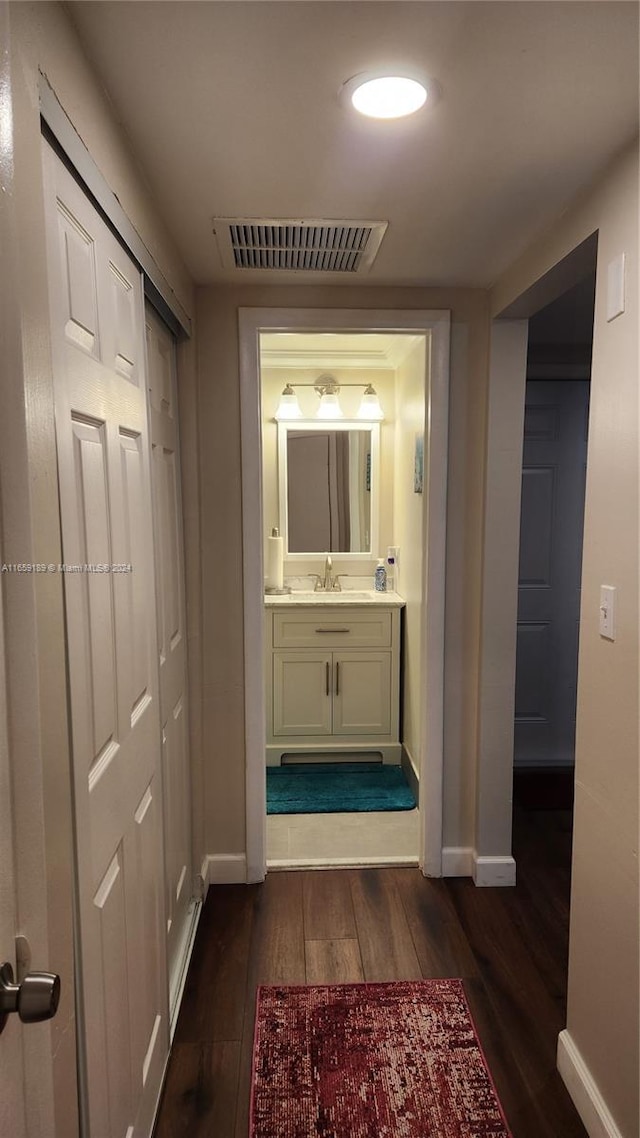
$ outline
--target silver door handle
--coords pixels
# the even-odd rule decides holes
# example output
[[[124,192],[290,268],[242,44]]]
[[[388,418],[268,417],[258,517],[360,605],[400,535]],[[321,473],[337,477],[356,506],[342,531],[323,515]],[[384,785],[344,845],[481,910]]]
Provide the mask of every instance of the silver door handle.
[[[4,1027],[7,1016],[12,1013],[17,1012],[22,1022],[27,1023],[39,1022],[53,1018],[57,1012],[60,996],[60,977],[56,974],[44,972],[28,972],[20,984],[15,984],[13,970],[10,963],[4,962],[0,969],[0,1033]]]
[[[330,692],[330,665],[328,661],[326,664],[326,695],[329,696]]]
[[[340,666],[338,662],[336,662],[336,681],[335,694],[339,696],[339,668]]]

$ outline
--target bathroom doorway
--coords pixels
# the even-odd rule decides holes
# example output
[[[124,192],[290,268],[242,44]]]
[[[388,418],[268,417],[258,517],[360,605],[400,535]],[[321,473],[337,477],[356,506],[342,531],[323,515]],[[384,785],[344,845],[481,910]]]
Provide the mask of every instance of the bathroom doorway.
[[[260,310],[241,310],[241,399],[243,442],[243,474],[246,704],[247,708],[247,878],[260,880],[268,869],[303,865],[418,864],[431,876],[441,873],[443,636],[448,398],[449,313]],[[265,617],[265,573],[271,569],[268,539],[275,528],[282,529],[284,587],[303,588],[309,594],[326,587],[327,559],[337,591],[328,597],[332,613],[358,595],[360,616],[372,613],[364,597],[372,588],[375,563],[391,549],[398,549],[393,592],[401,594],[403,616],[387,611],[390,592],[377,612],[399,629],[384,643],[366,637],[384,635],[380,620],[368,621],[375,632],[357,626],[363,651],[340,656],[336,649],[315,660],[309,650],[291,661],[281,650],[292,630],[280,625],[277,667],[287,664],[298,683],[301,661],[310,674],[321,669],[340,700],[340,667],[357,664],[379,687],[395,651],[403,668],[398,690],[397,752],[374,744],[394,736],[382,719],[368,754],[372,726],[361,735],[347,723],[350,745],[340,752],[345,735],[329,746],[332,762],[392,762],[398,759],[420,798],[420,810],[298,814],[266,818],[265,771],[273,698],[273,665],[270,617]],[[321,550],[289,549],[284,501],[288,498],[282,442],[289,434],[275,418],[283,391],[299,403],[301,422],[311,424],[323,390],[332,383],[339,388],[343,431],[330,441],[341,454],[363,455],[369,496],[369,514],[360,516],[354,486],[344,499],[351,518],[334,540],[344,546],[347,529],[356,545]],[[345,440],[344,427],[368,428],[357,409],[371,385],[385,416],[372,431],[379,439],[378,447],[362,447],[357,438]],[[277,756],[278,764],[327,758],[322,747],[295,745]],[[323,742],[316,732],[328,728],[319,724],[311,742]],[[382,644],[382,651],[363,649],[369,644]],[[425,661],[437,662],[426,673]]]
[[[424,443],[427,338],[421,333],[271,333],[260,335],[263,513],[265,581],[265,662],[267,794],[267,867],[271,869],[344,865],[417,865],[419,848],[419,735],[420,635],[423,611],[422,487],[414,478],[415,456]],[[381,588],[373,588],[377,562],[383,561]]]

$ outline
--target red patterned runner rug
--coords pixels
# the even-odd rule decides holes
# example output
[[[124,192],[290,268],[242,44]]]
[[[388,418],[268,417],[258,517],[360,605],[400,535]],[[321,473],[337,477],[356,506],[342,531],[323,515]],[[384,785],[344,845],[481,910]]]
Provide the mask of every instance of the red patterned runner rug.
[[[424,981],[295,987],[262,987],[258,989],[251,1100],[250,1138],[511,1138],[468,1008],[461,979],[437,979]]]

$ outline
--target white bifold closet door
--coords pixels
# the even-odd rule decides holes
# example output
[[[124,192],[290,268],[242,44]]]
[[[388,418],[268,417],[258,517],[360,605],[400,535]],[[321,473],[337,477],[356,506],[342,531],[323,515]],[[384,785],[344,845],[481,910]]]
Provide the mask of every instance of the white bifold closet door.
[[[30,851],[26,839],[14,825],[12,806],[12,775],[9,746],[8,716],[6,698],[6,675],[7,665],[4,642],[5,573],[0,573],[0,868],[2,886],[0,890],[0,964],[9,963],[17,976],[16,937],[18,930],[18,911],[15,868],[20,859],[28,860]],[[30,1026],[23,1027],[17,1014],[9,1016],[0,1035],[0,1135],[9,1135],[13,1138],[28,1138],[25,1096],[25,1075],[23,1059],[23,1031],[33,1030]],[[0,564],[4,562],[0,532]]]
[[[185,604],[175,342],[171,332],[148,304],[146,308],[147,377],[150,411],[152,485],[154,501],[155,557],[157,596],[157,619],[160,697],[165,850],[165,909],[171,1018],[174,1023],[191,927],[192,900],[190,784],[188,754]]]
[[[62,529],[75,818],[79,967],[78,1008],[85,1138],[149,1138],[169,1047],[160,715],[149,438],[145,366],[145,326],[142,275],[73,178],[47,144],[43,142],[47,204],[47,231],[59,488]]]

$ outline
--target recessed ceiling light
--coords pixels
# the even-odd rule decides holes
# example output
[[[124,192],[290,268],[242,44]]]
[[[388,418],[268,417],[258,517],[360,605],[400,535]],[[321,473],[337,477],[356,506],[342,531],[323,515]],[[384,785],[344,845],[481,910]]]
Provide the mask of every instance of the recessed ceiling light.
[[[344,83],[341,93],[342,99],[365,116],[381,119],[393,119],[411,115],[420,109],[428,99],[432,101],[436,88],[434,84],[404,75],[371,75],[361,74]]]

